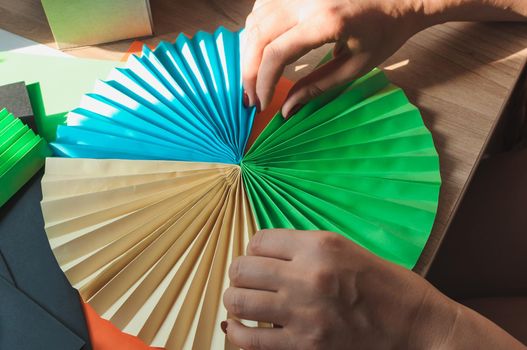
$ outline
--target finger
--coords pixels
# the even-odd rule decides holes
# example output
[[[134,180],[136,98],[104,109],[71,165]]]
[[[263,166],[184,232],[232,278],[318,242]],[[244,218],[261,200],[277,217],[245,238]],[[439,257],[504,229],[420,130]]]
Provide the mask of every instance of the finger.
[[[350,54],[341,54],[297,82],[290,91],[287,99],[282,108],[282,113],[286,119],[292,116],[292,112],[298,111],[299,107],[304,105],[312,99],[333,87],[349,82],[358,77],[367,73],[376,66],[371,61],[369,55],[361,53],[352,55]]]
[[[284,328],[253,328],[245,326],[236,320],[229,319],[227,322],[226,332],[229,342],[238,347],[248,350],[267,350],[271,349],[276,350],[287,350],[292,348]]]
[[[256,92],[261,104],[262,110],[266,108],[271,101],[273,96],[275,87],[282,74],[286,66],[294,62],[312,50],[330,42],[335,41],[329,30],[325,30],[323,26],[314,25],[314,23],[304,22],[295,26],[272,41],[264,48],[257,76]]]
[[[292,260],[295,254],[300,250],[303,245],[301,238],[300,240],[301,231],[282,229],[271,229],[269,230],[260,230],[250,239],[247,249],[247,255],[266,257],[287,260]]]
[[[241,256],[233,261],[229,269],[229,276],[232,286],[242,288],[246,288],[271,291],[278,291],[283,282],[282,277],[283,272],[287,269],[288,262],[281,260],[270,258],[254,256]]]
[[[296,24],[295,17],[292,12],[291,5],[285,6],[280,2],[271,1],[258,8],[255,12],[251,13],[247,19],[246,27],[244,37],[244,45],[242,61],[242,73],[244,89],[249,98],[250,105],[253,106],[258,104],[256,92],[256,83],[258,71],[265,46],[283,33],[290,29]]]
[[[229,313],[237,318],[247,320],[262,322],[284,324],[286,320],[287,311],[282,300],[282,296],[277,293],[272,292],[232,287],[228,287],[223,296],[223,303]]]

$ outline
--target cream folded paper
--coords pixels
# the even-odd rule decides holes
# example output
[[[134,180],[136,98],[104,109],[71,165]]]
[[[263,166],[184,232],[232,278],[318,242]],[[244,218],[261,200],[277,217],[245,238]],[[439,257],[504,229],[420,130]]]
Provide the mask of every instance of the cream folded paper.
[[[52,249],[61,267],[72,284],[97,312],[127,333],[136,335],[148,344],[174,349],[218,349],[226,347],[225,338],[218,325],[228,315],[222,304],[222,294],[229,284],[227,271],[232,259],[242,254],[249,239],[255,232],[255,221],[241,182],[240,169],[237,165],[164,161],[65,159],[47,158],[46,173],[42,181],[43,197],[42,208]]]

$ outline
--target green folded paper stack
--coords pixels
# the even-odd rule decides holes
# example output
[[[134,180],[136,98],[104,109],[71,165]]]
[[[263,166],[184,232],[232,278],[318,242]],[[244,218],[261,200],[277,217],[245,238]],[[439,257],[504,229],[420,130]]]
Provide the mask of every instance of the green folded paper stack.
[[[0,109],[0,206],[6,203],[9,198],[13,195],[43,166],[45,158],[52,154],[46,143],[41,137],[37,135],[26,125],[19,119],[15,117],[5,109]]]

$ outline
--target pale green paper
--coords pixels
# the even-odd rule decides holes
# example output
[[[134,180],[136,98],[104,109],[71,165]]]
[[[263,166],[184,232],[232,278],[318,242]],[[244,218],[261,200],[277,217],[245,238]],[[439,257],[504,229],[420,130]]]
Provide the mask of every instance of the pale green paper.
[[[23,81],[28,85],[36,83],[40,84],[42,100],[42,105],[35,105],[35,97],[30,90],[35,117],[39,130],[43,128],[42,136],[48,140],[54,138],[53,130],[47,130],[46,125],[49,121],[45,118],[62,119],[67,112],[79,105],[82,96],[92,90],[96,80],[106,78],[112,69],[123,64],[119,62],[98,60],[56,57],[6,52],[0,52],[0,85]]]

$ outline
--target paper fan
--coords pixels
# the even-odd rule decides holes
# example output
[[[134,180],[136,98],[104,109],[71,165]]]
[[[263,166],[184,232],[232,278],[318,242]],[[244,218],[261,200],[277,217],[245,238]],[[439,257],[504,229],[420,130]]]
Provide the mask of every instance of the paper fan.
[[[5,109],[0,109],[0,207],[13,195],[41,168],[44,163],[44,159],[51,154],[47,144],[19,119],[16,118]]]
[[[94,93],[84,96],[80,107],[69,113],[67,126],[59,127],[54,149],[65,158],[49,159],[43,181],[43,210],[48,234],[55,256],[71,282],[100,314],[128,333],[137,335],[147,343],[172,349],[216,349],[229,347],[217,324],[228,315],[221,305],[221,295],[228,284],[227,269],[233,257],[240,255],[256,228],[288,228],[326,230],[340,233],[380,256],[409,268],[415,264],[429,235],[435,217],[440,183],[438,158],[430,133],[423,124],[419,111],[409,103],[402,90],[390,84],[382,72],[376,70],[348,85],[329,91],[308,104],[287,122],[278,113],[249,149],[245,150],[255,111],[243,107],[239,60],[239,35],[221,28],[213,35],[199,32],[192,40],[180,35],[175,44],[163,42],[153,52],[145,47],[142,57],[132,57],[125,68],[115,70],[108,81],[98,82]]]
[[[181,34],[175,43],[162,42],[153,52],[145,45],[141,57],[133,55],[127,62],[127,67],[114,69],[106,81],[97,81],[93,93],[84,96],[79,107],[68,114],[68,127],[59,127],[55,147],[57,154],[71,157],[141,159],[186,160],[237,164],[241,161],[256,109],[248,109],[242,106],[242,83],[239,64],[239,34],[219,28],[214,35],[200,32],[191,40]]]

